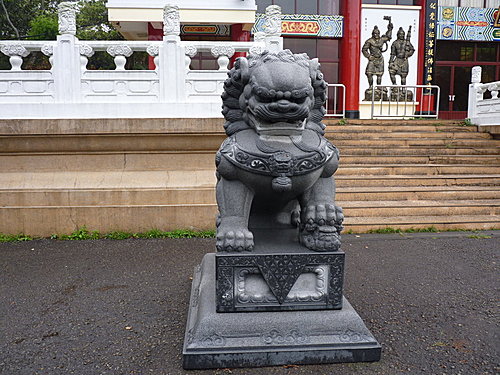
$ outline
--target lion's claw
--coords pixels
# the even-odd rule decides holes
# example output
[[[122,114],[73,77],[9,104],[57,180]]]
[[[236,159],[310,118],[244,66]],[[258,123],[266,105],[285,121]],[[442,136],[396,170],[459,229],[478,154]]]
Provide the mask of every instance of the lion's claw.
[[[331,204],[318,204],[316,205],[309,205],[305,208],[302,222],[305,223],[305,229],[308,231],[312,231],[316,230],[318,226],[326,226],[324,225],[333,226],[340,226],[344,218],[342,208]]]
[[[244,251],[249,251],[253,250],[254,245],[253,234],[247,229],[234,229],[234,230],[218,228],[217,232],[216,241],[216,247],[218,251],[224,251],[228,252],[235,251],[239,252]]]

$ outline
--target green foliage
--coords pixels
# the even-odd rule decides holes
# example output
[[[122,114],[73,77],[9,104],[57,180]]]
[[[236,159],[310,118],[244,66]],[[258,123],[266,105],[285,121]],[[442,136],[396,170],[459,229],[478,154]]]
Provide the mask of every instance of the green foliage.
[[[338,122],[338,125],[344,125],[348,124],[348,120],[344,119],[340,119]]]
[[[30,28],[28,32],[29,39],[38,40],[56,40],[58,33],[58,22],[57,15],[53,13],[48,13],[44,14],[40,14],[30,21]]]
[[[98,231],[89,231],[85,226],[69,234],[64,235],[52,234],[49,238],[53,240],[92,240],[103,239],[120,240],[134,238],[151,238],[149,239],[158,238],[215,238],[215,231],[211,230],[205,231],[195,231],[187,229],[183,230],[166,231],[162,231],[158,229],[153,229],[144,233],[134,233],[122,231],[113,231],[108,233],[102,234]],[[12,235],[8,235],[0,233],[0,242],[30,241],[35,238],[22,234]]]
[[[122,40],[123,38],[119,32],[114,29],[108,20],[107,9],[104,0],[81,0],[79,3],[80,8],[77,14],[77,37],[82,40]]]
[[[91,231],[93,232],[88,231],[86,227],[83,227],[79,229],[68,235],[61,235],[59,238],[63,240],[87,240],[91,239],[92,240],[99,239],[100,235],[98,231]]]
[[[138,235],[134,233],[125,232],[119,231],[114,231],[104,235],[102,238],[116,240],[121,240],[131,238],[138,238]]]
[[[215,231],[201,231],[185,230],[163,231],[157,229],[153,229],[145,233],[138,234],[138,237],[143,238],[215,238]]]
[[[464,119],[461,123],[460,121],[459,126],[475,126],[471,121],[471,119],[469,118]]]
[[[28,241],[33,240],[33,238],[24,234],[11,235],[7,235],[0,233],[0,242],[9,242]]]
[[[433,227],[435,226],[429,226],[431,227],[423,228],[412,228],[404,229],[388,227],[371,230],[368,231],[368,233],[375,233],[382,234],[399,233],[397,234],[406,233],[433,233],[438,232],[437,228]]]
[[[478,234],[474,234],[467,236],[468,238],[475,239],[491,239],[492,237],[493,236]]]

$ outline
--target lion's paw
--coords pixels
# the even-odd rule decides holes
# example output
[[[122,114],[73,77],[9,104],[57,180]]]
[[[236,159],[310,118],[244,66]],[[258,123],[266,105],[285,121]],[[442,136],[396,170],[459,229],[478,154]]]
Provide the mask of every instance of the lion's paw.
[[[311,250],[320,252],[329,251],[335,251],[339,250],[341,244],[340,239],[340,235],[335,227],[331,226],[319,226],[313,232],[305,230],[301,231],[299,237],[302,244]]]
[[[217,229],[216,243],[216,247],[218,251],[224,251],[228,252],[235,251],[239,252],[244,251],[252,251],[254,246],[254,241],[252,232],[247,229],[229,229],[225,230],[220,228]]]
[[[310,205],[306,206],[303,216],[303,220],[302,221],[307,231],[314,231],[319,226],[340,226],[344,218],[342,208],[333,204],[318,204],[316,205]]]

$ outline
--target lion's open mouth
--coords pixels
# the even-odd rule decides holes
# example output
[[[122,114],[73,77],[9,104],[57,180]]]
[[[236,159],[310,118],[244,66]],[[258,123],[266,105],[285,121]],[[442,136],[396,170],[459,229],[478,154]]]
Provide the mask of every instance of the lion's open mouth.
[[[300,135],[303,131],[305,127],[306,119],[293,120],[283,121],[283,120],[274,122],[270,121],[266,121],[254,115],[253,112],[249,111],[248,115],[250,121],[255,128],[258,134],[263,135],[275,135],[279,136],[281,135],[285,136]]]
[[[249,108],[252,113],[258,118],[269,122],[300,121],[308,117],[309,113],[309,108],[306,106],[282,100],[282,101],[256,105],[254,108]]]

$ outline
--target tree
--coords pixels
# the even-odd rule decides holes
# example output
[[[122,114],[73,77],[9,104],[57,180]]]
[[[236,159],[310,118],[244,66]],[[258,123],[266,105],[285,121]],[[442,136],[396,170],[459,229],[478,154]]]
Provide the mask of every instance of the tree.
[[[31,21],[38,16],[49,13],[56,14],[57,10],[57,5],[63,0],[0,0],[0,40],[25,39],[28,35]]]
[[[58,33],[57,5],[64,0],[0,0],[0,40],[30,39],[35,40],[56,40]],[[109,23],[105,0],[79,0],[77,16],[77,37],[81,40],[123,40],[122,35]],[[113,58],[106,53],[97,53],[90,60],[88,67],[92,69],[114,69]],[[32,53],[23,66],[28,69],[47,69],[48,61],[39,53]],[[143,54],[136,53],[129,59],[128,68],[132,66],[147,68],[147,57]],[[7,57],[0,54],[0,69],[10,69]]]
[[[58,34],[58,20],[56,15],[52,13],[46,13],[44,12],[33,19],[30,23],[30,28],[28,31],[28,35],[29,39],[42,40],[55,40]]]

